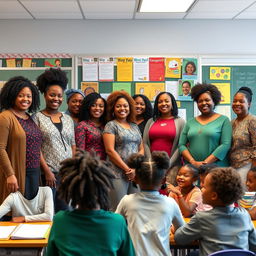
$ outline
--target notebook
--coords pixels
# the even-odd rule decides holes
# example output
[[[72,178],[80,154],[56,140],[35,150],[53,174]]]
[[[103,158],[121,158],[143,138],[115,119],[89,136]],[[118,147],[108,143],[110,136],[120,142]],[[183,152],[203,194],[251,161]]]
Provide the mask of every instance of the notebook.
[[[0,240],[8,240],[10,237],[12,233],[15,229],[18,226],[14,225],[16,226],[0,226]]]
[[[50,231],[50,224],[20,224],[13,232],[10,237],[10,238],[14,240],[23,239],[45,239],[48,235]]]

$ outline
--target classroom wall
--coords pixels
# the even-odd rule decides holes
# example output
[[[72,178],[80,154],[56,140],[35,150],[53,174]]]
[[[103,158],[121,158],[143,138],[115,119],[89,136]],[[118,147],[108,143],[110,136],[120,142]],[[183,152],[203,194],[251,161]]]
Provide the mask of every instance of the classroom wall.
[[[0,20],[0,53],[31,53],[35,52],[60,53],[64,52],[74,54],[99,55],[140,55],[197,54],[256,54],[256,36],[254,32],[256,25],[256,20],[243,20],[239,21],[233,20],[229,21],[225,20],[142,20],[131,21],[127,20],[64,20],[41,21],[29,20]]]

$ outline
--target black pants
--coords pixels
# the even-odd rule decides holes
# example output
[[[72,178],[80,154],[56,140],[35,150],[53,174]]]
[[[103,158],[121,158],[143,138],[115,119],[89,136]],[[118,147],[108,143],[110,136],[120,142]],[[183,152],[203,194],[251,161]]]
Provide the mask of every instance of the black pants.
[[[25,190],[24,197],[29,200],[33,199],[37,194],[38,193],[40,176],[40,168],[27,168],[26,171],[25,186]]]

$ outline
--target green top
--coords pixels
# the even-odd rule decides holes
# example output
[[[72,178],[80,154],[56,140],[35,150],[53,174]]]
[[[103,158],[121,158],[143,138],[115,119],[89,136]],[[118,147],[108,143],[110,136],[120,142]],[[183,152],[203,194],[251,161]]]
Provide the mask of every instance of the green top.
[[[196,161],[204,161],[208,156],[212,154],[220,160],[214,162],[220,166],[229,166],[227,155],[231,145],[231,141],[232,131],[231,124],[229,120],[226,116],[221,115],[216,119],[204,125],[201,124],[194,118],[187,122],[181,134],[179,141],[179,149],[181,153],[187,149]]]
[[[121,215],[102,210],[87,211],[77,210],[71,211],[60,211],[55,215],[49,239],[47,250],[47,256],[57,256],[55,255],[64,256],[97,256],[95,255],[114,256],[118,255],[127,256],[135,256],[134,248],[128,232],[125,220]]]

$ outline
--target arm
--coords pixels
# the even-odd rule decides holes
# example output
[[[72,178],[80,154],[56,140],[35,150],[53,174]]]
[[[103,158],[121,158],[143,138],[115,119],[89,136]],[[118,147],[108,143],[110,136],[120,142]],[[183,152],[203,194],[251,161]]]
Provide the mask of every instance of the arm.
[[[19,187],[15,174],[15,172],[12,167],[11,162],[8,155],[6,150],[11,129],[9,122],[9,120],[1,115],[0,116],[0,135],[1,133],[0,140],[0,160],[1,170],[3,174],[6,179],[7,185],[8,190],[11,192],[15,192],[17,191]],[[1,186],[5,186],[6,184],[1,184]]]
[[[232,133],[232,129],[231,124],[228,118],[227,117],[223,123],[221,131],[220,143],[218,147],[212,152],[212,154],[216,159],[217,160],[223,160],[226,156],[229,150],[231,145]],[[210,156],[208,157],[210,157],[209,161],[211,161],[214,159]],[[205,159],[207,163],[208,156],[206,159]],[[213,163],[211,162],[210,162],[208,163]]]
[[[173,219],[173,221],[172,222],[174,227],[173,229],[174,233],[177,229],[185,224],[185,222],[183,218],[180,210],[177,204],[175,203],[173,206],[174,212],[175,212],[173,216],[174,216]]]
[[[144,146],[145,154],[147,157],[151,157],[150,145],[149,132],[150,128],[153,124],[154,122],[152,118],[151,119],[150,118],[146,124],[143,135],[143,142]]]
[[[11,193],[4,201],[1,205],[0,208],[0,218],[1,218],[9,212],[11,211],[13,204],[13,197]]]
[[[38,200],[40,200],[44,202],[44,210],[42,213],[34,215],[31,215],[25,216],[25,222],[31,222],[48,221],[52,221],[54,213],[53,198],[52,192],[50,188],[46,187],[45,186],[45,190],[43,194],[39,195]],[[40,203],[41,202],[37,203],[40,204]]]
[[[76,145],[73,145],[71,146],[72,150],[72,157],[74,157],[76,152]]]
[[[174,238],[177,244],[188,244],[192,242],[201,238],[201,234],[200,225],[199,221],[196,215],[191,218],[190,222],[179,228],[175,233]]]
[[[40,160],[41,168],[43,169],[45,176],[46,181],[46,185],[52,187],[56,187],[56,180],[55,176],[50,169],[45,160],[43,156],[42,152],[40,152]]]
[[[253,206],[252,209],[248,210],[248,212],[250,215],[252,220],[256,220],[256,204],[254,208]]]
[[[251,121],[250,119],[248,130],[249,130],[250,138],[252,145],[251,150],[252,150],[251,154],[252,162],[252,167],[255,167],[256,165],[256,119],[252,119]],[[255,217],[256,219],[256,214]]]

